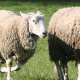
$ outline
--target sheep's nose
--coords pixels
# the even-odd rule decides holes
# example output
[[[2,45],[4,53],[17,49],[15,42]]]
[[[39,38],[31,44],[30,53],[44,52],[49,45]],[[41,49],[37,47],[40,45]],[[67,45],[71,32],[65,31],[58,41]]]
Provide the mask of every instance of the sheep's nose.
[[[47,31],[45,32],[43,32],[44,37],[48,36],[47,35]]]

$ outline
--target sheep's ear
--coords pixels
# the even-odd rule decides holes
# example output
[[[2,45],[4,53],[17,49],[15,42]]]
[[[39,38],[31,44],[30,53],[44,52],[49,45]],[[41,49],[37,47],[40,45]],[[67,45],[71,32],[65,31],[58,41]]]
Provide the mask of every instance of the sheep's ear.
[[[20,15],[23,17],[27,18],[28,20],[30,17],[30,15],[23,13],[20,11]]]
[[[20,10],[20,14],[22,17],[26,17],[28,15],[24,13],[23,14]]]
[[[37,14],[43,14],[39,11],[37,11]]]
[[[35,12],[38,14],[36,15],[44,16],[44,14],[43,14],[39,11]]]

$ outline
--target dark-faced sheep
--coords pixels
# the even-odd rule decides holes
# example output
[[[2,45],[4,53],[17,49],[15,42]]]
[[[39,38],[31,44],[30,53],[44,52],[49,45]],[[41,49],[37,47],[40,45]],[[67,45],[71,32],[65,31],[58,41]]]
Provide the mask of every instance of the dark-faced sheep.
[[[20,12],[21,14],[21,16],[19,16],[10,11],[1,10],[0,13],[1,13],[1,12],[5,14],[5,16],[2,14],[1,14],[2,16],[0,19],[0,54],[1,52],[0,56],[0,60],[2,64],[3,63],[5,59],[7,67],[1,67],[0,71],[3,72],[7,72],[7,80],[12,80],[11,73],[11,71],[19,70],[28,60],[28,59],[32,57],[35,52],[36,47],[38,38],[40,37],[42,38],[46,37],[47,33],[47,30],[45,26],[45,17],[41,12],[37,11],[37,13],[23,14],[25,13]],[[14,59],[16,61],[16,65],[15,67],[11,67],[12,65],[11,66],[12,61],[10,60]]]
[[[68,75],[68,70],[67,63],[68,61],[72,61],[75,60],[77,62],[78,66],[78,80],[80,80],[80,7],[71,7],[67,8],[59,9],[58,11],[54,13],[50,20],[49,24],[48,39],[49,49],[49,53],[51,61],[54,61],[57,68],[59,79],[60,80],[69,80]],[[63,73],[62,71],[59,63],[60,62],[63,69]],[[64,77],[63,75],[64,73]]]

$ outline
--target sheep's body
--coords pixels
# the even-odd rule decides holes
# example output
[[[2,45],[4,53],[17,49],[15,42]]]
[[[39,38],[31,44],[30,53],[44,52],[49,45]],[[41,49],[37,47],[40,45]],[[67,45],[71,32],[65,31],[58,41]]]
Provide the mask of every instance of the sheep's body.
[[[64,8],[59,10],[55,13],[54,14],[51,18],[50,22],[49,23],[49,41],[48,39],[49,45],[49,52],[51,60],[54,61],[57,66],[57,69],[59,70],[60,66],[58,69],[59,64],[59,60],[62,64],[63,69],[65,68],[65,63],[66,65],[66,69],[67,67],[67,62],[69,61],[76,60],[79,64],[80,58],[80,7],[72,7],[70,8]],[[60,80],[68,80],[68,75],[66,71],[64,69],[63,72],[64,70],[64,79],[62,78],[63,76],[63,75],[59,75],[62,74],[62,73],[61,71],[62,70],[58,71],[58,73],[59,77]],[[78,79],[79,80],[80,80],[80,73]],[[61,72],[61,73],[59,73],[60,72]]]
[[[11,71],[14,71],[20,69],[23,64],[25,64],[28,59],[32,57],[35,52],[36,47],[38,38],[39,38],[39,35],[42,39],[43,38],[45,37],[47,33],[46,31],[47,31],[43,22],[44,20],[44,15],[42,14],[38,11],[36,14],[34,13],[27,14],[21,13],[21,16],[19,16],[14,13],[10,11],[1,10],[0,13],[1,16],[2,14],[2,17],[0,17],[0,54],[1,52],[0,57],[0,61],[2,60],[3,63],[4,59],[5,59],[7,65],[7,69],[6,67],[2,67],[0,70],[2,72],[8,72],[7,79],[8,80],[12,80],[11,75]],[[16,62],[16,66],[11,68],[11,59],[14,59]],[[36,20],[40,18],[40,23],[36,21]],[[39,34],[35,32],[38,32],[36,31],[40,32]],[[40,24],[43,26],[38,25]],[[3,15],[4,13],[5,15],[5,16]],[[38,31],[39,29],[41,30],[39,31]],[[41,29],[39,28],[41,27]],[[34,28],[34,32],[33,30]],[[38,27],[38,30],[37,29]]]
[[[22,27],[24,23],[22,20],[24,20],[20,17],[10,17],[12,18],[7,18],[7,19],[1,22],[0,23],[0,27],[1,25],[0,30],[0,51],[4,58],[5,59],[7,59],[10,55],[10,57],[14,55],[15,55],[17,60],[20,61],[22,61],[29,58],[31,56],[32,56],[35,51],[36,46],[34,43],[34,42],[31,41],[31,44],[29,40],[31,37],[30,36],[28,31],[25,36],[27,37],[26,39],[24,40],[23,41],[24,36],[22,36],[21,40],[20,37],[17,35],[22,35],[25,33],[23,32],[27,30],[27,27],[25,27],[25,25],[24,24],[25,29],[24,27],[24,31],[22,28]],[[7,22],[8,26],[5,24],[3,23]],[[32,45],[35,46],[33,49],[32,46]],[[22,31],[19,31],[19,29],[22,30]],[[28,48],[27,45],[27,44],[29,44]],[[28,24],[26,21],[27,24],[26,25],[28,25]],[[37,42],[36,40],[35,43]],[[28,37],[26,36],[28,36],[30,37]]]

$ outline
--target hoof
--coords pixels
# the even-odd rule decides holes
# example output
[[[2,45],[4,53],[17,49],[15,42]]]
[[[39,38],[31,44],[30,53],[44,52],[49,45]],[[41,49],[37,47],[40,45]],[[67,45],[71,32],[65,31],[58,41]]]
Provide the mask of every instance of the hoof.
[[[13,78],[11,77],[7,77],[7,80],[13,80]]]

